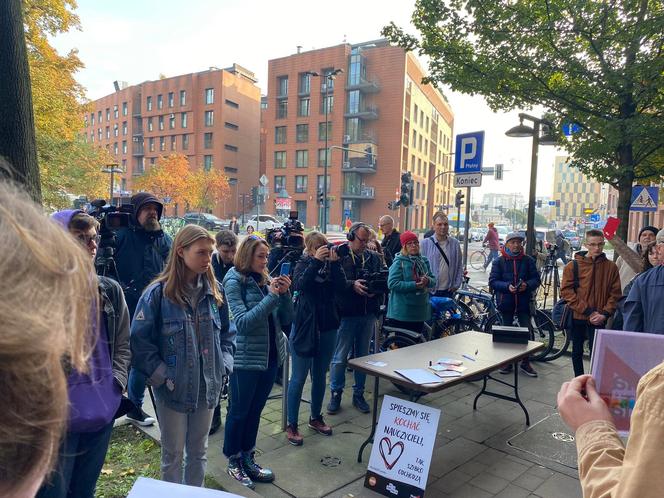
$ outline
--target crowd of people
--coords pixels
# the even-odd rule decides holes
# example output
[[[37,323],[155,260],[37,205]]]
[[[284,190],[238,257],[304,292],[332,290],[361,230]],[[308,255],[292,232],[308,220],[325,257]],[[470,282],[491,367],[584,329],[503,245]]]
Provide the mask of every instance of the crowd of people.
[[[198,225],[187,225],[172,239],[161,230],[162,203],[148,192],[134,195],[131,223],[115,232],[116,275],[95,276],[94,260],[100,243],[100,221],[80,210],[59,211],[45,224],[38,208],[13,186],[1,185],[0,190],[0,240],[8,250],[0,265],[0,274],[5,283],[0,300],[0,319],[9,326],[0,338],[2,393],[16,402],[0,426],[3,451],[0,466],[0,492],[5,496],[92,497],[108,448],[114,420],[123,415],[141,426],[156,422],[141,408],[148,385],[161,431],[161,476],[166,481],[202,487],[207,463],[208,437],[221,427],[221,401],[227,385],[229,394],[222,451],[228,460],[228,474],[246,487],[276,479],[273,472],[256,461],[256,442],[262,410],[288,354],[292,362],[287,401],[288,424],[285,436],[294,447],[305,443],[298,426],[301,396],[308,376],[312,377],[308,428],[327,437],[334,433],[322,414],[329,370],[329,399],[325,414],[333,416],[341,411],[348,357],[366,355],[383,304],[388,318],[396,326],[418,332],[431,316],[431,296],[453,298],[464,277],[460,242],[449,234],[449,218],[441,211],[432,216],[432,234],[421,240],[413,231],[397,232],[394,219],[387,214],[377,221],[384,238],[379,242],[371,226],[358,221],[349,227],[344,244],[334,245],[320,232],[307,233],[292,266],[260,236],[250,233],[239,243],[236,230],[222,230],[213,237]],[[641,381],[630,443],[625,453],[590,377],[583,374],[583,343],[592,343],[596,329],[621,323],[624,330],[664,334],[662,291],[664,287],[664,232],[648,226],[639,234],[640,246],[620,256],[637,270],[626,285],[620,279],[628,274],[604,255],[605,233],[592,229],[585,234],[584,246],[564,268],[560,294],[573,311],[572,354],[575,379],[562,387],[558,400],[562,417],[577,431],[582,473],[601,489],[620,489],[639,478],[632,449],[648,451],[649,416],[661,421],[661,409],[652,414],[662,387],[662,372],[656,369]],[[496,248],[497,235],[490,226],[487,238],[491,250],[489,282],[503,323],[530,327],[531,305],[540,282],[535,260],[524,251],[522,231],[507,234],[504,246]],[[355,370],[350,404],[362,414],[371,411],[364,394],[366,375]],[[387,271],[387,293],[373,288],[368,276]],[[538,375],[525,358],[519,370],[533,378]],[[30,424],[13,413],[32,412]],[[633,470],[629,477],[618,477],[620,467]],[[616,468],[598,475],[597,466]]]

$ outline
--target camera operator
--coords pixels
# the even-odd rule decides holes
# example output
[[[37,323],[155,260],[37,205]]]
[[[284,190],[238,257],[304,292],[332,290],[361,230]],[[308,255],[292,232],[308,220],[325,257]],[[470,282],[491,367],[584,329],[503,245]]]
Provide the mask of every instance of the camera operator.
[[[132,320],[139,299],[143,291],[163,269],[168,258],[172,242],[171,238],[162,231],[159,221],[163,210],[163,205],[154,195],[144,192],[133,195],[131,200],[134,210],[133,225],[120,229],[117,234],[117,249],[115,258],[120,282],[124,290],[130,314]],[[128,396],[136,407],[126,415],[129,419],[142,426],[154,425],[155,419],[147,415],[142,409],[146,380],[145,375],[131,368],[128,385]]]
[[[390,267],[396,255],[400,253],[402,248],[400,240],[400,233],[394,227],[394,220],[392,216],[388,215],[384,215],[379,220],[379,227],[383,234],[383,238],[381,244],[385,258],[388,267]]]
[[[366,249],[370,236],[369,228],[363,223],[357,222],[352,224],[347,235],[348,244],[340,246],[337,251],[341,259],[341,264],[347,279],[345,290],[336,295],[341,318],[334,355],[331,364],[331,399],[327,407],[327,413],[334,414],[340,410],[342,393],[345,386],[345,373],[348,353],[353,346],[357,357],[367,355],[371,337],[382,300],[382,295],[369,293],[368,282],[361,275],[379,272],[382,268],[379,257],[373,252]],[[364,397],[364,389],[366,374],[355,371],[352,403],[360,412],[367,413],[371,410]]]

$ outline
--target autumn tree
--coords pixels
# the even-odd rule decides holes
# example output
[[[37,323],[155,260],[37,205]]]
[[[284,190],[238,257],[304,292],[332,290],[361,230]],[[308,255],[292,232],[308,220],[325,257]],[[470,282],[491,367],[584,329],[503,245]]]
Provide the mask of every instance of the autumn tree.
[[[619,230],[621,236],[626,238],[629,204],[633,183],[660,179],[664,173],[664,7],[662,0],[469,0],[416,0],[412,21],[420,34],[419,38],[408,34],[394,24],[384,27],[383,34],[407,50],[414,50],[429,58],[430,83],[448,85],[458,92],[483,96],[493,110],[526,109],[541,105],[551,112],[558,130],[566,123],[575,123],[580,130],[568,139],[561,138],[559,145],[570,153],[573,164],[588,176],[616,187],[619,191],[618,216],[624,221]]]
[[[188,203],[191,208],[196,208],[201,211],[211,210],[224,201],[228,197],[230,190],[227,177],[221,172],[215,169],[206,170],[204,167],[191,172],[189,180],[190,184],[189,191]]]
[[[152,193],[161,200],[167,199],[169,202],[163,202],[166,204],[186,205],[193,196],[192,191],[191,173],[188,160],[186,156],[179,154],[170,154],[172,155],[159,157],[153,166],[143,175],[137,178],[134,182],[134,189],[138,191],[147,191]]]

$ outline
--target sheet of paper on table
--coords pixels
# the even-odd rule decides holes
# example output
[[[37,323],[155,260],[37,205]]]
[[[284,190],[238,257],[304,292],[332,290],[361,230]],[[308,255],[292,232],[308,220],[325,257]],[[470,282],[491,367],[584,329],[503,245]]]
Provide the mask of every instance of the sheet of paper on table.
[[[432,372],[426,369],[399,369],[394,372],[400,375],[414,383],[419,384],[441,383],[440,378]]]
[[[227,492],[171,483],[144,477],[139,477],[130,491],[127,498],[152,498],[157,497],[180,498],[241,498],[241,496]]]

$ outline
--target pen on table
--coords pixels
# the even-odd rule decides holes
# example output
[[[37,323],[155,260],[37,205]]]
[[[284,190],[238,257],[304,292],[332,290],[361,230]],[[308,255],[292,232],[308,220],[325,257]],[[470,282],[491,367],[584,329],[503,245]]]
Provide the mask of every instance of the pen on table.
[[[466,354],[462,354],[462,358],[463,357],[467,359],[472,361],[476,361],[476,359],[471,356]]]

